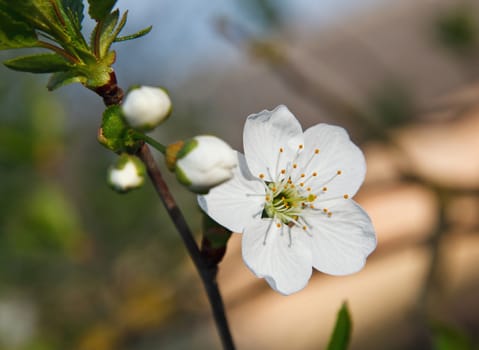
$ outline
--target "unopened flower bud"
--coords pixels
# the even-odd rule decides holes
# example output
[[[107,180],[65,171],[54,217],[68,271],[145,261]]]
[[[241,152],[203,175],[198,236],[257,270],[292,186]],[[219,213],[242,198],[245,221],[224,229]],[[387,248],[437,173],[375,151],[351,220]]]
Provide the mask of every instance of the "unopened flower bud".
[[[186,186],[193,192],[203,194],[207,193],[213,187],[225,182],[233,177],[233,170],[237,165],[237,159],[236,152],[226,143],[222,140],[213,136],[204,135],[195,137],[186,141],[182,141],[169,145],[166,152],[166,161],[170,170],[174,171],[179,182]]]
[[[122,109],[123,115],[126,121],[131,127],[145,131],[153,129],[165,120],[170,115],[172,107],[172,103],[169,96],[165,90],[159,87],[141,86],[129,91],[122,105]]]
[[[133,189],[141,187],[144,182],[145,167],[139,158],[125,153],[120,156],[115,164],[109,169],[108,180],[109,185],[118,192],[126,192]]]

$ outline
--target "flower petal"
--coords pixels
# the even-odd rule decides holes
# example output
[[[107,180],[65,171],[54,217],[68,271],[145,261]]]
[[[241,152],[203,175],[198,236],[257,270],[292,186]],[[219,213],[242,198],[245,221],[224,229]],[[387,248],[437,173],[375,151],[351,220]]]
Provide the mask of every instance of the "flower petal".
[[[376,239],[373,226],[368,215],[357,203],[350,199],[347,200],[343,199],[330,202],[331,206],[327,209],[333,214],[330,217],[319,212],[305,212],[304,217],[311,227],[311,248],[313,256],[313,267],[325,273],[333,275],[344,275],[354,273],[362,269],[365,263],[367,256],[373,251],[376,246]]]
[[[261,278],[265,278],[269,285],[276,291],[287,296],[304,288],[311,277],[312,271],[312,261],[311,250],[304,241],[304,237],[309,238],[302,232],[293,230],[290,232],[292,241],[290,245],[290,235],[288,234],[289,226],[283,225],[283,229],[277,227],[272,219],[257,219],[245,228],[242,240],[242,252],[243,258],[246,264],[255,275]]]
[[[256,216],[261,217],[264,204],[264,196],[265,190],[263,182],[253,177],[249,171],[244,156],[240,153],[236,152],[238,159],[238,166],[233,170],[234,174],[232,179],[222,184],[211,189],[207,195],[202,195],[198,196],[198,202],[201,208],[213,219],[223,226],[234,232],[242,233],[245,226]]]
[[[308,175],[315,173],[319,174],[311,181],[308,184],[315,193],[321,193],[319,200],[334,198],[346,194],[351,198],[355,195],[363,181],[366,173],[366,164],[364,156],[362,152],[350,139],[348,134],[343,128],[326,124],[318,124],[306,130],[304,134],[305,140],[305,150],[301,155],[298,161],[302,172]],[[320,150],[318,154],[314,154],[316,149]],[[321,190],[326,187],[326,192]]]
[[[257,177],[261,174],[264,174],[264,179],[268,181],[273,181],[278,174],[280,169],[286,168],[287,162],[292,159],[298,150],[299,145],[303,143],[303,135],[301,125],[285,105],[281,105],[272,111],[265,110],[259,113],[248,116],[244,129],[243,137],[245,154],[249,169],[253,175]],[[280,149],[284,151],[280,154]]]

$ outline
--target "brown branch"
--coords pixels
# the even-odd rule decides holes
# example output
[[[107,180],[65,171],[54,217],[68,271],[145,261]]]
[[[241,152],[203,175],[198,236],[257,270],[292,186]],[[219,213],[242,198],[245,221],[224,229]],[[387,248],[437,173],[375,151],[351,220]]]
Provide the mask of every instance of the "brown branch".
[[[150,149],[144,143],[137,153],[137,156],[143,161],[146,166],[148,174],[152,182],[170,217],[179,233],[196,268],[199,273],[208,297],[213,313],[216,324],[224,349],[234,349],[234,343],[229,328],[222,299],[216,279],[217,265],[209,266],[203,258],[191,231],[188,226],[184,217],[167,186],[157,165],[151,154]]]

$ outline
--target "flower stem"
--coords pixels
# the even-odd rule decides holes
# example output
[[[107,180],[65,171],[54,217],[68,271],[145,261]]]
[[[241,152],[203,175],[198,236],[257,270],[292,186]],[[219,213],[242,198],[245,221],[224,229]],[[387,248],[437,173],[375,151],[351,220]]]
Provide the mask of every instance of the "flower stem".
[[[167,153],[166,152],[166,149],[167,147],[154,139],[140,132],[136,131],[134,133],[134,137],[140,140],[142,140],[144,141],[157,150],[163,154]]]

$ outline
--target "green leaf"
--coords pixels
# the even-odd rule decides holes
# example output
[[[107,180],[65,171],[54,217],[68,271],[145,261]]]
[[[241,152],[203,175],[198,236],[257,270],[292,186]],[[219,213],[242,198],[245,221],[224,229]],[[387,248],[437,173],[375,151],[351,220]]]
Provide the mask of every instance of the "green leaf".
[[[0,50],[6,49],[30,47],[37,46],[38,42],[37,36],[33,28],[27,23],[4,11],[0,5]]]
[[[82,32],[81,34],[83,15],[83,5],[82,0],[57,0],[60,6],[57,7],[60,13],[61,21],[63,24],[62,26],[70,39],[73,46],[79,48],[87,48],[88,46],[84,39]]]
[[[24,0],[20,1],[0,0],[0,10],[7,14],[15,23],[23,23],[34,32],[39,31],[47,34],[58,42],[65,43],[70,43],[71,38],[65,30],[63,21],[59,16],[57,4],[54,0]],[[0,21],[0,27],[4,26],[3,21]]]
[[[97,46],[99,57],[103,57],[107,54],[110,47],[115,38],[114,31],[119,19],[119,10],[116,10],[106,16],[106,18],[98,24],[99,28],[99,32],[97,35]]]
[[[83,1],[81,0],[61,0],[62,6],[65,11],[72,21],[77,24],[79,29],[81,29],[81,24],[83,20],[84,16],[83,15],[84,8]]]
[[[56,54],[37,54],[35,55],[23,56],[11,59],[4,62],[7,67],[14,70],[35,73],[49,73],[69,70],[71,66],[67,60],[60,56]]]
[[[86,83],[87,78],[75,70],[72,70],[64,72],[59,72],[55,73],[51,76],[47,85],[48,90],[52,91],[66,85],[73,83]]]
[[[89,6],[89,11],[88,11],[91,18],[97,21],[97,22],[102,20],[110,13],[114,6],[116,2],[116,0],[88,0]]]
[[[139,31],[133,34],[116,38],[115,41],[115,42],[119,42],[124,41],[135,39],[144,36],[150,32],[152,28],[151,24],[150,26]]]
[[[350,336],[352,329],[352,324],[346,301],[344,302],[341,308],[338,313],[335,327],[330,339],[327,350],[343,350],[347,349],[350,340]]]

